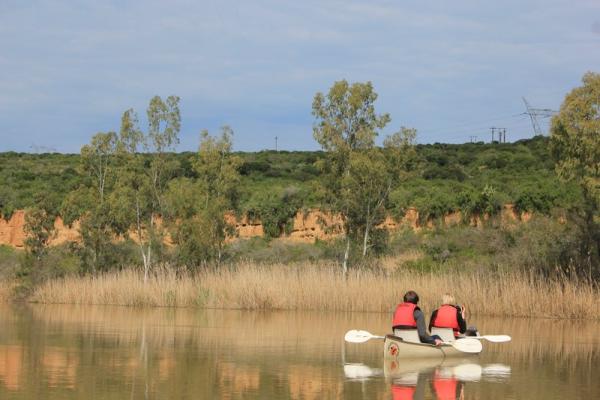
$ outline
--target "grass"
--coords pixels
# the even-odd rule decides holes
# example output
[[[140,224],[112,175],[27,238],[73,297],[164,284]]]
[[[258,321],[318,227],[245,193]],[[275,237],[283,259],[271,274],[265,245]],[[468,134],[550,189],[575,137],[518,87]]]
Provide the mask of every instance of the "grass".
[[[95,304],[139,306],[193,307],[244,309],[308,310],[332,310],[378,312],[390,312],[406,290],[413,289],[419,293],[423,310],[429,311],[437,307],[443,293],[452,292],[460,304],[465,304],[470,312],[477,315],[496,316],[600,319],[600,290],[597,285],[575,280],[548,280],[517,272],[477,273],[455,270],[443,273],[426,273],[410,270],[366,270],[350,272],[346,278],[339,271],[339,267],[332,264],[285,264],[263,265],[251,263],[240,263],[235,268],[200,273],[192,276],[183,276],[168,272],[158,274],[144,284],[140,274],[130,270],[93,277],[71,277],[49,281],[35,289],[29,300],[40,303]]]

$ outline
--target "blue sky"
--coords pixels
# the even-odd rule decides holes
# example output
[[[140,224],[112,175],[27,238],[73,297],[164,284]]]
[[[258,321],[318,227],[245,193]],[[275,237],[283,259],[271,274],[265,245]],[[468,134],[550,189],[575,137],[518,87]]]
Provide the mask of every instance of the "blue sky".
[[[245,1],[38,1],[0,0],[0,151],[31,151],[44,146],[62,152],[76,152],[98,131],[118,130],[121,113],[132,106],[140,115],[142,121],[151,96],[181,96],[182,127],[179,150],[196,150],[202,128],[216,134],[221,125],[228,124],[235,130],[235,149],[249,151],[273,148],[276,135],[281,148],[291,150],[318,149],[312,135],[311,102],[316,91],[326,92],[335,80],[372,81],[378,94],[377,111],[390,113],[392,121],[381,135],[389,134],[404,126],[418,128],[418,142],[466,142],[472,134],[489,141],[489,126],[506,127],[509,141],[532,136],[532,129],[520,97],[525,96],[534,107],[558,109],[565,93],[578,84],[585,71],[600,71],[600,0],[413,1],[409,0],[381,1],[285,1],[267,0]]]

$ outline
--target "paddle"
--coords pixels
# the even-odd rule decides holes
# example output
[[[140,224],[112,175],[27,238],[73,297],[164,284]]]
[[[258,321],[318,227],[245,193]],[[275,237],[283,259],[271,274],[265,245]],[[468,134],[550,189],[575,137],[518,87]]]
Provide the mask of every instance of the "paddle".
[[[449,345],[462,352],[469,353],[479,353],[482,351],[482,347],[481,343],[477,340],[470,338],[466,338],[451,342],[444,342],[445,345]],[[380,336],[374,335],[367,331],[361,330],[350,330],[344,335],[344,340],[351,343],[363,343],[371,339],[382,339],[386,337]]]
[[[467,338],[478,339],[482,339],[487,340],[491,342],[498,343],[507,342],[511,341],[511,337],[508,335],[485,335],[481,336],[467,336]]]

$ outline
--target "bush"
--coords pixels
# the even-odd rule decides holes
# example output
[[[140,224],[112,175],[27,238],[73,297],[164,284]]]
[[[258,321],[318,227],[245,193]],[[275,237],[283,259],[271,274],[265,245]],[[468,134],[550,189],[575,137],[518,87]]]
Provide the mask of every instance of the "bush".
[[[247,213],[250,218],[258,218],[262,223],[265,236],[269,238],[275,238],[291,232],[293,223],[293,219],[302,205],[303,194],[296,186],[290,186],[280,191],[260,194],[262,195],[254,199],[254,203],[248,206]]]

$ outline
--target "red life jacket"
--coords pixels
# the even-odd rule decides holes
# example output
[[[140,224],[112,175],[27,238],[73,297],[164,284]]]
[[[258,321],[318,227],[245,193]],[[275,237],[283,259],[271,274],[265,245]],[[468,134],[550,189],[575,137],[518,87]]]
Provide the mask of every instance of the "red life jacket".
[[[412,303],[405,302],[398,305],[394,313],[392,326],[394,327],[398,326],[411,327],[416,328],[417,324],[414,315],[414,310],[419,309],[417,305]]]
[[[415,391],[416,391],[416,387],[414,386],[410,386],[392,385],[392,399],[395,400],[413,400]]]
[[[437,314],[432,326],[440,328],[452,328],[455,335],[459,335],[460,328],[457,317],[457,308],[451,305],[445,305],[441,306],[437,311]]]

